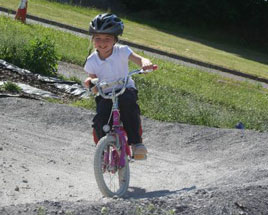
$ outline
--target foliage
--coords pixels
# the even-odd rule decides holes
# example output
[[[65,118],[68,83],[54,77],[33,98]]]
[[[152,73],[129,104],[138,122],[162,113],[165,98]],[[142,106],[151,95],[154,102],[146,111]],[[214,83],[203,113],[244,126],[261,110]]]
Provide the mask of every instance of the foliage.
[[[5,82],[1,88],[1,90],[8,91],[8,92],[17,93],[21,92],[22,89],[16,84],[12,82],[8,81],[6,82]]]
[[[178,65],[168,61],[155,59],[150,56],[153,62],[159,65],[159,70],[147,75],[135,77],[136,83],[139,90],[139,102],[141,109],[143,115],[151,118],[160,120],[187,123],[217,127],[227,127],[231,128],[241,121],[249,129],[268,130],[268,91],[257,85],[241,82],[236,82],[218,75],[208,73]],[[42,34],[49,35],[55,42],[56,49],[61,58],[69,62],[76,62],[82,65],[87,54],[88,39],[81,38],[67,33],[35,25],[25,25],[12,21],[7,20],[0,22],[0,27],[5,30],[0,32],[1,36],[0,41],[7,37],[14,38],[16,45],[16,53],[25,48],[19,43],[25,41],[29,42],[35,36],[42,39]],[[77,101],[74,105],[91,109],[95,108],[95,103],[93,99]],[[130,64],[130,69],[134,69],[134,65]],[[12,41],[5,40],[7,43]],[[137,52],[141,55],[145,54]]]
[[[58,58],[56,52],[54,43],[49,36],[39,36],[39,37],[31,35],[27,30],[32,30],[20,23],[12,21],[6,18],[2,17],[1,19],[0,46],[0,58],[18,66],[29,70],[33,72],[49,76],[54,75],[57,69],[57,64]]]
[[[72,76],[68,78],[70,79],[68,80],[76,82],[77,83],[82,85],[82,83],[80,79],[75,76]]]
[[[82,83],[80,79],[78,77],[74,76],[67,77],[62,74],[57,74],[57,77],[61,79],[61,80],[70,81],[76,82],[76,83],[81,85]]]
[[[227,31],[233,34],[239,35],[241,39],[248,43],[253,42],[261,45],[265,45],[268,47],[267,39],[268,35],[268,24],[268,0],[235,0],[237,1],[229,0],[190,0],[184,1],[164,0],[118,0],[126,6],[128,10],[135,13],[140,11],[145,14],[151,13],[157,20],[165,20],[173,23],[182,24],[189,26],[203,26],[210,29],[217,29],[225,32]]]
[[[23,60],[23,64],[24,64],[23,68],[26,68],[31,71],[35,73],[39,73],[44,75],[51,76],[55,75],[57,70],[57,62],[59,58],[57,56],[55,49],[55,45],[48,36],[45,36],[42,38],[35,37],[34,39],[30,40],[26,47],[25,52],[25,56]]]
[[[266,39],[268,36],[268,29],[264,26],[268,26],[268,1],[266,0],[217,0],[190,0],[184,1],[176,0],[104,0],[100,1],[94,0],[47,0],[50,1],[55,1],[59,2],[85,6],[95,6],[107,10],[107,8],[112,8],[116,4],[121,6],[121,14],[123,10],[127,14],[132,13],[134,17],[137,13],[143,16],[148,16],[148,14],[155,19],[171,22],[175,24],[182,24],[188,26],[200,27],[201,26],[215,30],[215,29],[238,35],[244,43],[254,43],[260,45],[266,45],[268,48],[268,43]]]
[[[227,32],[214,31],[213,29],[206,30],[199,28],[195,29],[181,26],[173,22],[164,23],[155,19],[148,19],[142,12],[142,17],[135,13],[136,16],[128,16],[124,18],[125,28],[123,38],[124,40],[150,47],[165,52],[216,65],[256,76],[262,78],[267,78],[268,60],[267,50],[262,46],[264,52],[260,54],[259,50],[254,51],[252,48],[253,44],[247,45],[239,38]],[[31,7],[29,7],[29,13],[34,15],[87,30],[89,22],[96,14],[106,12],[91,8],[83,8],[70,5],[51,2],[44,0],[31,1]],[[27,32],[32,38],[36,36],[40,37],[44,34],[49,34],[55,43],[57,52],[61,57],[61,60],[83,65],[88,52],[87,48],[89,43],[87,38],[81,38],[78,40],[76,35],[68,34],[48,28],[43,28],[38,25],[27,24],[23,26],[29,32]],[[17,7],[17,0],[0,0],[0,4],[8,8],[13,8]]]

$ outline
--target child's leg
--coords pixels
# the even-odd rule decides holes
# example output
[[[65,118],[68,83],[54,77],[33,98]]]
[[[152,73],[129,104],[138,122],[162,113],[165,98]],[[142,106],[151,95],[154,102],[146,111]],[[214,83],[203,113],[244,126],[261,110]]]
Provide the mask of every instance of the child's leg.
[[[104,99],[100,96],[99,96],[95,98],[96,104],[96,111],[97,113],[93,119],[93,126],[96,132],[98,139],[103,138],[101,137],[105,136],[105,132],[103,130],[103,126],[107,124],[111,113],[112,104],[111,100]]]
[[[123,95],[119,98],[119,102],[121,117],[121,119],[123,123],[128,136],[128,142],[134,145],[132,145],[132,149],[133,155],[135,160],[145,160],[147,157],[147,151],[146,147],[142,144],[142,140],[140,130],[141,123],[140,116],[140,111],[139,107],[137,103],[138,96],[137,95],[137,90],[133,89],[127,89]]]
[[[131,145],[132,144],[142,143],[142,140],[140,132],[141,128],[140,111],[137,101],[138,97],[137,96],[137,90],[130,88],[132,89],[126,89],[125,93],[119,97],[119,102],[121,121],[122,119],[123,124],[128,136],[128,141]]]

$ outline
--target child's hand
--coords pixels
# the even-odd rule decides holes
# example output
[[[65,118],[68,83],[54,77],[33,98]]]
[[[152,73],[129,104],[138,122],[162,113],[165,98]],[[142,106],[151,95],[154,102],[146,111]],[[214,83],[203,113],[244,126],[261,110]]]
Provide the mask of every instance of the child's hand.
[[[141,67],[144,71],[149,70],[155,70],[157,68],[155,64],[154,66],[150,60],[139,55],[133,52],[134,53],[130,54],[129,59],[133,62],[140,66],[141,66]]]
[[[98,91],[97,87],[92,84],[91,82],[92,78],[90,77],[89,76],[86,80],[85,78],[84,85],[86,88],[90,88],[90,89],[93,94],[97,94],[98,92]]]
[[[85,78],[84,85],[86,88],[89,88],[91,84],[91,79],[93,78],[89,77],[86,79]]]
[[[147,70],[151,70],[155,67],[154,66],[150,60],[146,58],[143,58],[142,61],[142,68],[145,72]]]

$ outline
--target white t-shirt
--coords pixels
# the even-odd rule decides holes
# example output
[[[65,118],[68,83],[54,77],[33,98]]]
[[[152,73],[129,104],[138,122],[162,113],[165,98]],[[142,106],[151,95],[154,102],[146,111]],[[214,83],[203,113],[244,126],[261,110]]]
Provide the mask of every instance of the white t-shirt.
[[[101,81],[112,82],[126,77],[129,71],[128,70],[128,61],[129,55],[133,52],[128,46],[115,44],[117,45],[114,45],[112,55],[107,58],[104,60],[100,59],[97,51],[95,51],[88,57],[84,67],[84,70],[89,74],[96,75],[99,79]],[[135,88],[135,84],[132,78],[130,78],[128,82],[127,87],[128,88],[132,87]]]

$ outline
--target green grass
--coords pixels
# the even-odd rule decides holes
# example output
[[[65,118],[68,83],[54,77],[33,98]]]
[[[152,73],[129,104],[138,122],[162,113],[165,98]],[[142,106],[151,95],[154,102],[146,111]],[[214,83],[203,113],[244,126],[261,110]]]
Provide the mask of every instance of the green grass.
[[[18,93],[22,91],[22,89],[16,84],[12,82],[8,81],[6,82],[1,86],[0,85],[0,90],[1,90],[14,93]]]
[[[67,34],[62,31],[57,31],[53,29],[44,27],[40,25],[25,25],[2,16],[0,16],[0,29],[5,29],[2,31],[0,31],[0,46],[2,47],[8,43],[11,48],[15,43],[14,47],[16,47],[16,52],[21,52],[21,56],[24,49],[24,44],[28,42],[34,38],[42,38],[47,35],[55,45],[57,52],[61,59],[61,60],[66,61],[77,64],[82,65],[84,62],[88,53],[89,40],[85,38],[79,38],[72,34]],[[74,43],[71,41],[77,41]]]
[[[157,120],[177,122],[218,127],[233,128],[237,122],[243,122],[248,129],[268,130],[268,90],[263,88],[259,85],[255,85],[245,82],[238,82],[218,75],[200,71],[196,69],[192,69],[159,59],[153,58],[151,60],[159,66],[159,70],[147,75],[134,76],[139,90],[139,102],[141,109],[143,115]],[[55,44],[57,53],[61,59],[82,65],[87,55],[88,44],[89,40],[71,34],[37,25],[23,25],[10,19],[0,17],[0,29],[7,25],[11,31],[10,36],[15,35],[19,35],[26,40],[34,36],[38,37],[45,35],[49,37]],[[72,104],[78,106],[88,108],[94,108],[94,99],[88,99],[86,100],[80,100]],[[130,69],[134,68],[134,64],[130,64]],[[11,36],[10,41],[14,41]],[[139,54],[144,55],[141,51]]]
[[[236,82],[226,78],[192,69],[186,68],[181,66],[158,62],[161,66],[159,71],[149,75],[136,77],[136,82],[139,87],[139,94],[141,110],[149,117],[160,120],[178,122],[199,125],[204,125],[212,127],[225,127],[232,128],[240,121],[245,123],[246,127],[251,129],[264,130],[268,130],[268,117],[263,113],[267,113],[268,97],[267,91],[257,85],[253,85],[246,83]]]
[[[268,79],[268,54],[263,53],[251,50],[246,47],[240,47],[225,41],[226,35],[220,36],[214,32],[208,32],[196,31],[171,24],[156,23],[155,21],[142,20],[141,18],[135,20],[128,17],[122,17],[125,24],[124,39],[132,42],[148,46],[153,48],[162,50],[167,52],[184,56],[194,59],[233,69],[249,74]],[[96,14],[104,12],[93,8],[84,8],[40,0],[30,0],[28,8],[28,13],[34,15],[64,23],[84,29],[88,29],[89,22]],[[0,0],[0,6],[6,7],[11,9],[16,10],[18,6],[18,0]]]

